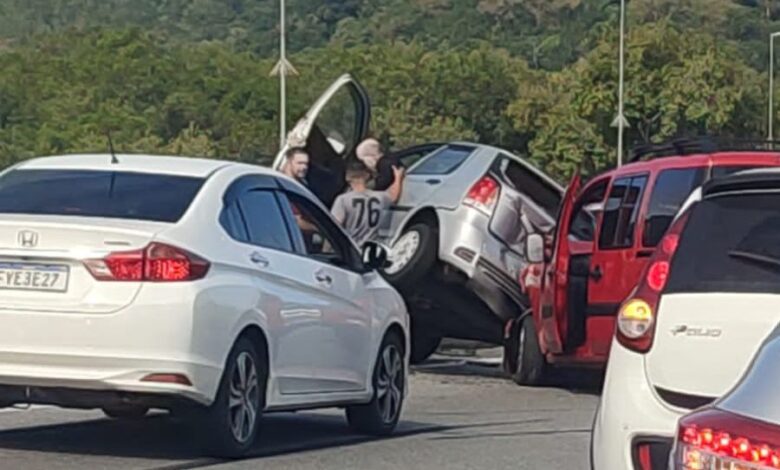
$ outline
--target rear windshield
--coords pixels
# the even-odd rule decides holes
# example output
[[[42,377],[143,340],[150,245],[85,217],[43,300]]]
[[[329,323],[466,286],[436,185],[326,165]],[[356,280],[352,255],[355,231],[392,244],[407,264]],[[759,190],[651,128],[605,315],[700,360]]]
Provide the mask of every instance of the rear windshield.
[[[724,196],[702,201],[693,210],[681,238],[673,263],[666,292],[675,293],[683,292],[780,293],[780,194],[753,194]]]
[[[472,147],[462,146],[447,146],[432,154],[423,160],[417,165],[411,169],[410,174],[429,175],[445,175],[453,172],[476,150]]]
[[[168,222],[177,222],[187,209],[204,182],[202,178],[140,173],[78,170],[13,170],[0,177],[0,213],[10,214],[63,215],[128,219]]]

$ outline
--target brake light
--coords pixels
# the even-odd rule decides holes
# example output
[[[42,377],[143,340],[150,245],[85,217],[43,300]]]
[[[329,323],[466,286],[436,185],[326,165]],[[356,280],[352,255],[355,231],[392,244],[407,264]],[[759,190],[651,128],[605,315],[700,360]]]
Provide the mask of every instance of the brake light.
[[[464,200],[463,204],[474,208],[488,215],[492,214],[498,199],[499,189],[499,184],[492,176],[484,176],[471,187]]]
[[[85,261],[85,265],[95,279],[103,281],[166,282],[191,281],[204,278],[210,266],[206,260],[184,250],[170,245],[155,242],[140,250],[111,253],[104,258]]]
[[[780,469],[780,428],[772,425],[712,408],[697,412],[682,419],[679,427],[672,468],[676,470],[688,470],[732,468],[743,470]]]
[[[648,351],[652,345],[654,335],[655,317],[660,297],[668,279],[672,259],[679,244],[679,238],[690,212],[687,212],[675,221],[656,249],[631,296],[623,304],[618,312],[616,337],[620,344],[636,352],[644,353]]]

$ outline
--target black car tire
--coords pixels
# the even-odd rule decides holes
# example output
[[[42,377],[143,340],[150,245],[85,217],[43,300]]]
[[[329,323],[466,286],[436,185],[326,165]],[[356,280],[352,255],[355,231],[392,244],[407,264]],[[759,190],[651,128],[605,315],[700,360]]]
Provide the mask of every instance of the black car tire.
[[[412,233],[416,232],[419,237],[419,243],[417,248],[409,260],[399,271],[392,273],[384,272],[385,276],[388,281],[400,290],[407,292],[413,291],[434,266],[438,257],[438,247],[436,231],[429,225],[425,223],[416,223],[403,232],[399,240]]]
[[[265,351],[259,352],[253,343],[246,337],[241,337],[234,346],[227,360],[216,399],[212,405],[200,413],[199,420],[200,437],[204,446],[213,456],[223,458],[243,458],[254,446],[257,436],[262,412],[265,406],[265,398],[268,373]],[[254,418],[249,409],[250,405],[254,407]],[[255,380],[252,379],[252,369],[254,369]],[[239,366],[244,369],[243,374],[239,371]],[[231,407],[231,395],[234,399]],[[235,404],[238,399],[242,404]]]
[[[149,410],[149,407],[134,405],[120,405],[118,406],[108,406],[103,408],[102,410],[105,415],[110,418],[120,420],[129,420],[140,419],[146,416]]]
[[[374,391],[372,400],[364,405],[354,405],[346,408],[346,417],[350,427],[358,433],[373,436],[387,436],[393,433],[399,421],[403,406],[406,376],[403,341],[398,335],[391,333],[385,337],[379,350],[372,378]],[[388,405],[392,411],[388,413]]]
[[[529,386],[541,385],[545,377],[546,361],[540,349],[535,325],[532,315],[527,315],[515,321],[510,329],[510,334],[505,344],[504,355],[504,368],[509,375],[518,385]]]

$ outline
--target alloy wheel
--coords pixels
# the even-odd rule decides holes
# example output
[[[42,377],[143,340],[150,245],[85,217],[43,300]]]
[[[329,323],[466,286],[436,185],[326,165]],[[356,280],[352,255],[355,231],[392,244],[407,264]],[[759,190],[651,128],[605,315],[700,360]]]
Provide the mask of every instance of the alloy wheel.
[[[256,365],[251,355],[243,351],[237,358],[230,381],[228,410],[230,427],[234,438],[240,443],[245,444],[252,436],[258,417],[259,391],[259,383]]]
[[[421,238],[420,234],[414,230],[406,233],[396,242],[391,251],[389,258],[392,264],[386,269],[386,273],[391,275],[396,274],[406,267],[413,258],[420,246]]]
[[[384,424],[391,424],[395,422],[400,412],[402,401],[404,382],[403,362],[399,349],[394,345],[391,344],[386,346],[382,354],[382,359],[379,361],[377,375],[377,399]]]

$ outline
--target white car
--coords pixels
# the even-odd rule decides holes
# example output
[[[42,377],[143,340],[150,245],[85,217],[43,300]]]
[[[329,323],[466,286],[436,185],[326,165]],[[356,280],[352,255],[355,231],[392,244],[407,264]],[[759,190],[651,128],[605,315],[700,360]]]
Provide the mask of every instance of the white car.
[[[779,170],[754,170],[711,181],[692,195],[653,255],[639,285],[619,311],[615,340],[612,345],[604,388],[592,435],[591,464],[594,469],[666,469],[679,418],[697,408],[711,404],[737,384],[765,339],[770,335],[780,321],[780,176]],[[690,467],[695,468],[728,468],[724,467]]]
[[[151,408],[172,410],[192,419],[215,455],[239,457],[253,446],[261,412],[345,406],[349,423],[358,431],[379,435],[389,434],[398,422],[405,394],[408,357],[408,316],[402,298],[375,270],[385,262],[383,250],[371,244],[362,255],[308,190],[271,170],[239,163],[185,158],[119,155],[80,155],[35,159],[9,168],[0,179],[0,405],[45,404],[79,408],[101,408],[112,418],[142,417]]]

